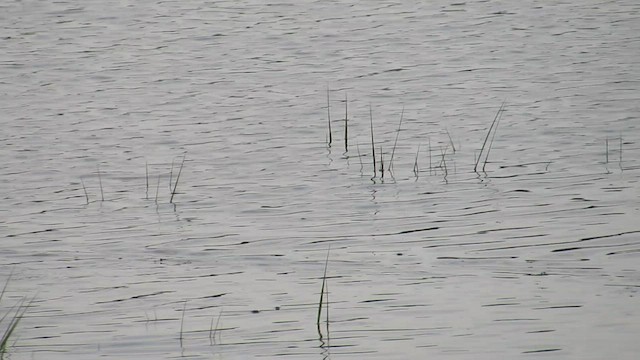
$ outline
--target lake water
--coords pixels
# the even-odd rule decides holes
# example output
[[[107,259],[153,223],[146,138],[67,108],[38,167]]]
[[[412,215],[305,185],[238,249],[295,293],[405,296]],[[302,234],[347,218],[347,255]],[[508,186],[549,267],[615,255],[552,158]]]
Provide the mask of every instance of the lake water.
[[[10,359],[261,359],[280,358],[303,359],[636,359],[640,349],[640,183],[640,5],[635,1],[278,1],[24,1],[1,3],[0,80],[0,155],[0,282],[12,276],[0,305],[4,315],[21,297],[35,298],[10,343]],[[323,308],[320,335],[316,322],[327,253],[328,326]],[[497,129],[480,152],[489,129],[503,102]],[[371,121],[374,129],[377,173],[372,166]],[[348,144],[345,150],[345,96],[348,104]],[[328,96],[333,142],[328,146]]]

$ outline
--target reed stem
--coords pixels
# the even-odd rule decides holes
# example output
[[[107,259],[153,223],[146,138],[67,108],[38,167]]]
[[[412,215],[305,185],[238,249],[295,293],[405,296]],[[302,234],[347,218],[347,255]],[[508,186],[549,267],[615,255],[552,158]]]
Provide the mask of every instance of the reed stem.
[[[330,104],[330,91],[328,85],[327,88],[327,104],[328,124],[328,146],[330,147],[332,143],[332,134],[331,123]]]
[[[373,177],[375,177],[377,173],[376,162],[375,150],[374,135],[374,131],[372,113],[372,108],[370,103],[370,120],[371,140],[372,151],[373,167]]]
[[[485,172],[485,169],[489,156],[495,137],[497,130],[498,127],[504,111],[498,113],[501,114],[498,116],[497,121],[495,124],[495,126],[491,140],[487,149],[487,151],[483,165],[482,171]]]
[[[104,202],[104,196],[102,182],[101,178],[101,174],[99,166],[99,163],[97,166],[97,172],[99,180],[99,184],[101,193],[101,201]]]
[[[362,173],[364,165],[363,164],[358,142],[356,142],[357,151],[358,155],[358,157],[360,164],[360,172]]]
[[[149,176],[148,167],[148,163],[149,162],[145,161],[145,170],[146,188],[146,194],[145,199],[148,200],[149,184]]]
[[[327,251],[327,256],[326,256],[324,272],[323,276],[318,309],[317,320],[317,327],[320,337],[322,337],[321,327],[320,329],[322,308],[325,291],[327,283],[327,272],[329,255],[330,251],[330,246]],[[326,305],[327,307],[327,313],[328,311],[328,301]],[[329,321],[327,314],[327,322]],[[328,293],[327,298],[328,300]]]
[[[344,137],[345,153],[348,152],[348,101],[347,94],[345,91],[345,132]]]
[[[504,107],[506,100],[505,100],[500,107],[494,118],[488,131],[482,146],[474,167],[474,172],[477,172],[477,168],[489,138],[491,134],[497,120]],[[485,162],[486,164],[486,159]]]
[[[157,205],[158,199],[159,190],[160,184],[161,176],[159,175],[158,174],[158,179],[157,184],[155,196],[155,202]]]
[[[176,191],[179,180],[184,164],[186,157],[186,153],[185,153],[182,160],[181,164],[173,189],[171,193],[170,202],[171,204],[173,201],[174,196],[176,193]]]
[[[180,333],[179,337],[181,349],[183,346],[183,327],[185,314],[186,310],[187,300],[185,300],[184,303],[182,313],[180,328]]]
[[[83,186],[83,190],[85,195],[86,200],[88,206],[89,203],[89,198],[84,182],[82,177],[80,177],[82,188]]]
[[[450,141],[451,146],[454,154],[455,154],[456,150],[454,143],[450,134],[447,128],[445,128],[446,133]]]
[[[380,169],[381,179],[384,179],[384,168],[383,153],[382,146],[380,146]]]
[[[418,160],[420,148],[420,144],[418,144],[418,149],[417,149],[414,163],[413,170],[415,176],[418,176],[419,170],[418,164]]]
[[[388,167],[388,171],[391,172],[392,170],[394,156],[400,131],[401,131],[401,126],[402,124],[405,107],[403,106],[401,113],[400,119],[393,147]]]

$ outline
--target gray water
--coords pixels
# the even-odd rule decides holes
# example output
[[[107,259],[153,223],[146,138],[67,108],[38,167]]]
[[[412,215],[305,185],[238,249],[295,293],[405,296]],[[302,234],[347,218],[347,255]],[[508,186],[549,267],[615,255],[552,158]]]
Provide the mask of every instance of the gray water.
[[[635,359],[640,349],[639,263],[640,83],[640,6],[634,1],[286,1],[270,4],[260,1],[23,1],[1,3],[0,80],[0,155],[0,282],[12,276],[0,306],[4,315],[21,298],[35,299],[12,338],[8,359],[165,359],[182,357],[197,359],[291,358],[296,359],[494,359],[535,358],[570,359]],[[504,106],[486,165],[473,169],[490,126],[503,101]],[[323,309],[319,335],[316,320],[326,256],[329,316]],[[393,162],[393,173],[372,170],[370,120],[374,126],[377,164]],[[345,96],[348,100],[348,148],[344,144]],[[327,88],[333,140],[328,147]]]

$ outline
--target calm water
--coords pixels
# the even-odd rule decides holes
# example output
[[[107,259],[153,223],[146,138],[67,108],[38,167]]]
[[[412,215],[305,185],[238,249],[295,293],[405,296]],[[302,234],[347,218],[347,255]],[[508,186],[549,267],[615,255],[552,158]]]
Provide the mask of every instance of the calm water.
[[[89,1],[45,2],[30,0],[1,3],[0,80],[0,155],[0,282],[13,275],[0,305],[4,313],[23,296],[36,298],[11,342],[10,359],[168,358],[219,359],[275,358],[312,359],[495,359],[499,358],[636,359],[639,348],[640,164],[640,6],[634,1],[429,1],[280,1]],[[328,249],[329,324],[319,336],[315,319]],[[505,105],[484,172],[472,171],[488,130],[503,100]],[[373,173],[370,121],[374,124],[377,166],[393,161],[393,173]],[[327,87],[334,143],[327,147]],[[348,149],[344,144],[345,95],[348,100]]]

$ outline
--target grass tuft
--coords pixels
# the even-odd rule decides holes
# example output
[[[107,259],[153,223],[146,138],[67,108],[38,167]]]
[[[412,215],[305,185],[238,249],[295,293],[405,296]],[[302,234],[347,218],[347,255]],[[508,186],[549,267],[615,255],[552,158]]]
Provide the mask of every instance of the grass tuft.
[[[26,312],[35,298],[35,295],[28,303],[26,297],[22,298],[7,311],[0,319],[0,329],[0,359],[8,352],[9,340],[20,322],[23,319]],[[11,278],[10,274],[0,294],[0,302],[1,302]],[[8,321],[5,326],[5,320],[9,320]]]

